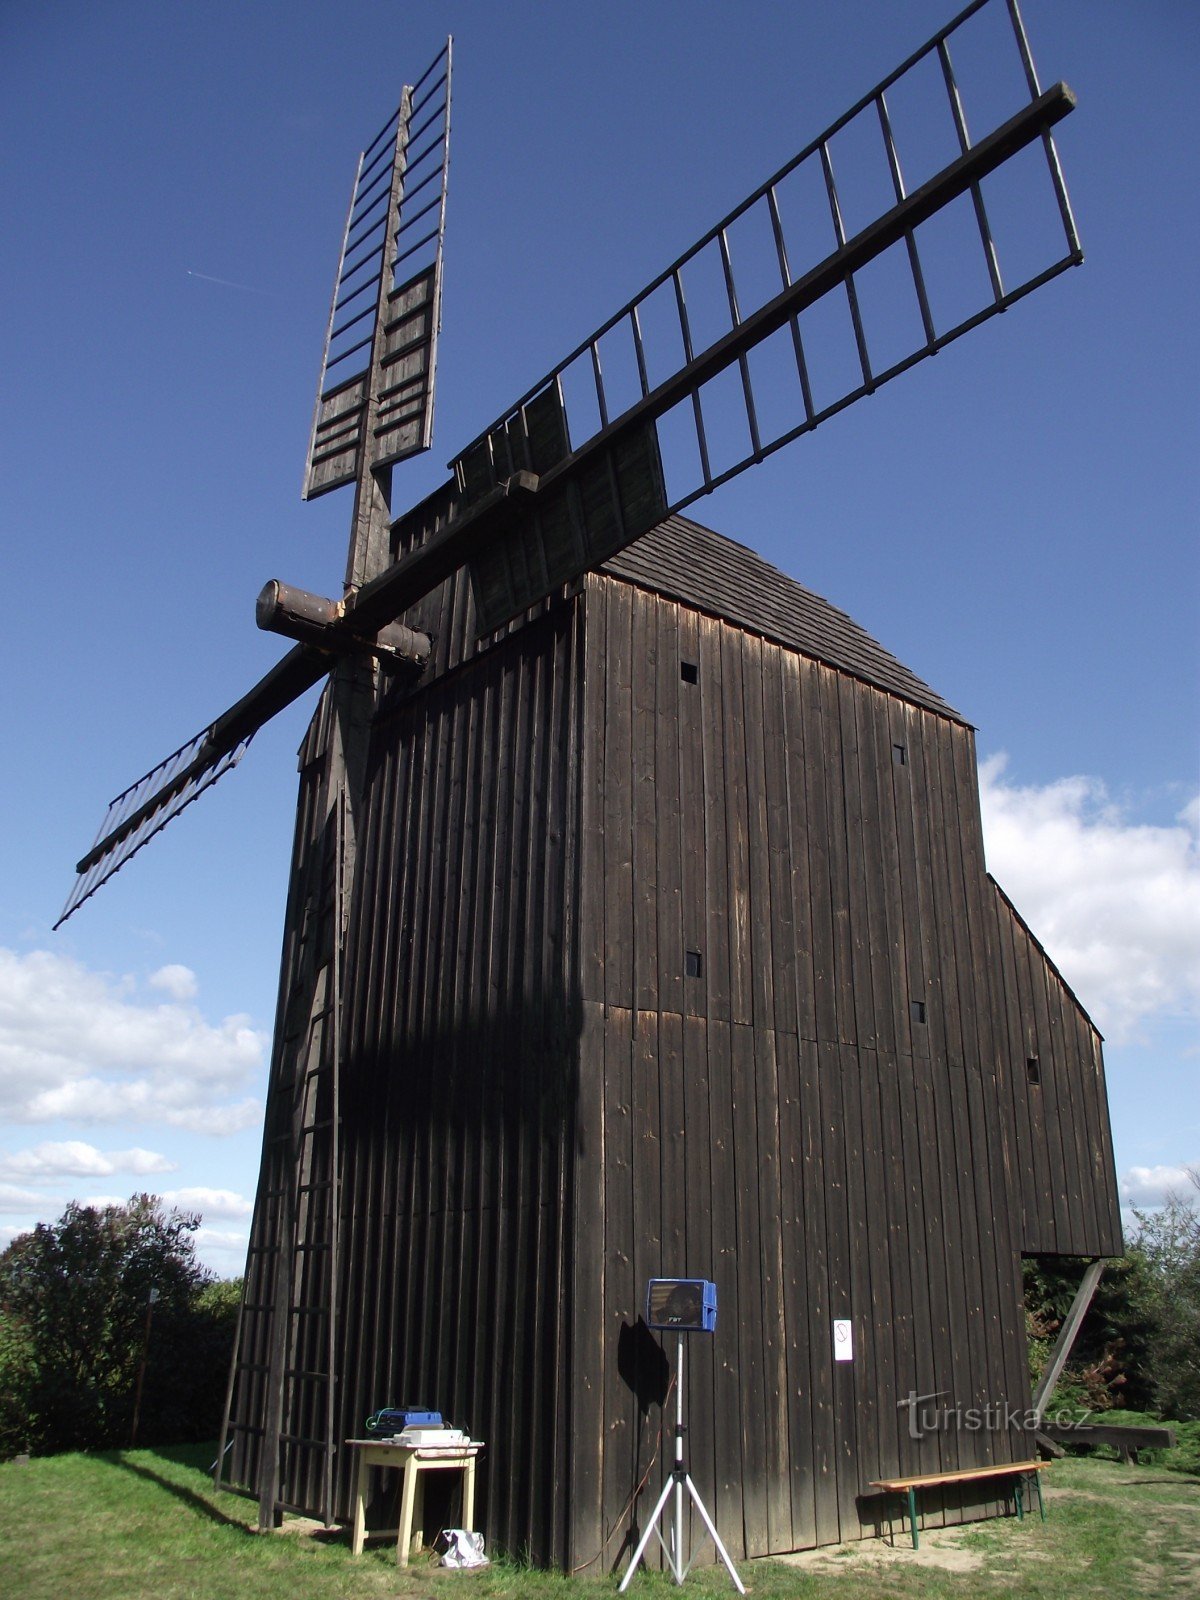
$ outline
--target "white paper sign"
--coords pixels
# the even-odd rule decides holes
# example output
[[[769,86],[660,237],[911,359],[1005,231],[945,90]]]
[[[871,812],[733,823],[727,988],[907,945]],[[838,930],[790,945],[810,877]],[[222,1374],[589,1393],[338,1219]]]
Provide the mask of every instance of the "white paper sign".
[[[850,1362],[853,1358],[852,1322],[848,1319],[834,1319],[833,1325],[834,1361]]]

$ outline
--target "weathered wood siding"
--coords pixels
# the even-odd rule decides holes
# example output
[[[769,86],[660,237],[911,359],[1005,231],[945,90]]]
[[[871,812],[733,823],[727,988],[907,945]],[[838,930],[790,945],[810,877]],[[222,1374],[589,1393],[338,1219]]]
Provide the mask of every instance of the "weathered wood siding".
[[[581,960],[584,1031],[580,1082],[575,1334],[580,1470],[601,1492],[576,1496],[576,1543],[581,1555],[620,1535],[613,1525],[654,1451],[658,1417],[639,1408],[617,1354],[636,1324],[650,1275],[713,1275],[722,1306],[715,1340],[692,1339],[689,1445],[694,1476],[732,1550],[754,1555],[855,1536],[878,1525],[871,1478],[1018,1458],[1030,1449],[1019,1428],[941,1430],[915,1441],[899,1403],[910,1391],[965,1408],[1029,1404],[1019,1260],[1023,1248],[1119,1248],[1119,1234],[1097,1229],[1096,1188],[1112,1194],[1111,1155],[1093,1162],[1087,1146],[1107,1131],[1103,1098],[1077,1096],[1054,1124],[1058,1165],[1037,1169],[1048,1193],[1060,1186],[1063,1231],[1045,1246],[1041,1190],[1021,1171],[1013,1104],[1025,1083],[1025,1047],[1007,1034],[1013,1018],[1036,1029],[1031,990],[1050,981],[1026,949],[1024,988],[1014,987],[994,958],[997,897],[984,869],[972,730],[742,630],[609,578],[588,581]],[[1090,1029],[1061,1008],[1050,1037],[1064,1079],[1099,1082]],[[832,1319],[853,1320],[855,1361],[833,1362]],[[653,1505],[654,1473],[639,1510]]]
[[[780,578],[764,636],[644,587],[657,555],[634,572],[594,576],[480,643],[461,574],[403,619],[435,636],[434,658],[418,686],[387,691],[372,732],[342,981],[340,1264],[333,1429],[321,1434],[322,1365],[319,1266],[327,1231],[299,1173],[281,1500],[319,1511],[324,1440],[353,1437],[380,1404],[428,1402],[487,1442],[476,1518],[490,1541],[550,1565],[613,1567],[657,1496],[663,1452],[630,1516],[629,1499],[656,1449],[666,1383],[661,1353],[638,1323],[649,1276],[713,1276],[721,1293],[717,1336],[690,1341],[688,1451],[694,1478],[737,1557],[856,1537],[897,1511],[868,1490],[871,1478],[1014,1458],[1030,1449],[1019,1426],[936,1428],[914,1439],[901,1403],[912,1393],[965,1409],[1029,1404],[1019,1262],[1022,1252],[1115,1253],[1120,1237],[1098,1037],[1028,931],[985,873],[972,731],[941,701],[828,607],[831,665],[795,642],[824,627],[824,603],[809,595],[791,616]],[[330,930],[319,725],[307,747],[276,1056],[280,1106],[268,1111],[268,1148],[320,1023]],[[256,1474],[277,1192],[265,1163],[254,1227],[236,1475]],[[977,1516],[995,1505],[986,1488],[923,1502],[927,1523]],[[721,542],[731,603],[752,608],[758,572]],[[832,1319],[853,1321],[855,1361],[833,1362]],[[350,1461],[340,1450],[331,1503],[348,1515]]]
[[[1116,1256],[1123,1252],[1122,1232],[1100,1036],[1050,959],[1000,887],[990,880],[995,965],[1002,978],[1004,1013],[998,1025],[1011,1070],[1008,1080],[1017,1178],[1012,1199],[1021,1206],[1021,1248],[1027,1255]]]
[[[579,1021],[570,975],[576,962],[567,907],[575,905],[581,617],[567,604],[444,674],[378,722],[347,957],[346,1064],[342,1080],[343,1228],[348,1241],[342,1289],[345,1337],[340,1380],[344,1437],[361,1432],[362,1419],[379,1405],[416,1401],[434,1405],[489,1446],[480,1480],[479,1523],[510,1550],[529,1548],[544,1562],[564,1560],[567,1507],[558,1489],[567,1476],[573,1098]]]

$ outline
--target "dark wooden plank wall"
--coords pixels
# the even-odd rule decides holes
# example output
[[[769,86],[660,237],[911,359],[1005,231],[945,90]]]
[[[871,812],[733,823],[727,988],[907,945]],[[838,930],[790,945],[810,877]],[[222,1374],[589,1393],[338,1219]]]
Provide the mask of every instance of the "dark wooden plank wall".
[[[566,908],[576,900],[580,626],[579,606],[562,606],[454,667],[376,723],[358,886],[347,950],[345,1065],[342,1082],[344,1333],[339,1396],[341,1437],[360,1435],[364,1416],[382,1404],[429,1403],[488,1444],[479,1484],[478,1520],[492,1541],[550,1564],[566,1560],[570,1363],[572,1169],[579,1017],[568,978],[577,963]],[[339,1509],[346,1514],[349,1461],[343,1458]]]
[[[1011,1072],[1007,1085],[1017,1153],[1022,1216],[1021,1247],[1026,1254],[1117,1257],[1124,1251],[1100,1035],[1015,907],[994,880],[988,880],[991,937],[1005,975],[1004,1024]],[[1029,1060],[1037,1061],[1038,1082],[1030,1081]]]
[[[1110,1167],[1080,1161],[1108,1129],[1090,1032],[1023,944],[999,963],[996,896],[985,874],[971,729],[745,632],[608,577],[588,578],[581,963],[584,1021],[576,1237],[576,1424],[589,1482],[603,1485],[603,1510],[576,1497],[575,1556],[613,1563],[658,1493],[655,1469],[629,1518],[626,1502],[651,1461],[658,1423],[618,1355],[637,1323],[649,1275],[713,1275],[721,1293],[717,1338],[691,1340],[689,1445],[694,1477],[732,1550],[751,1556],[860,1535],[885,1515],[870,1478],[1017,1458],[1029,1448],[1019,1429],[946,1429],[912,1440],[899,1399],[943,1390],[949,1406],[1028,1405],[1019,1257],[1026,1243],[1014,1177],[1028,1134],[1013,1112],[1017,1076],[1012,1029],[1030,1026],[1061,1081],[1052,1137],[1062,1152],[1051,1182],[1115,1194]],[[1064,1204],[1094,1253],[1113,1241],[1097,1224],[1097,1201]],[[990,1505],[986,1489],[928,1509],[930,1522],[978,1514]],[[854,1321],[855,1361],[833,1363],[831,1322]],[[699,955],[700,974],[687,977],[687,951]]]
[[[333,1264],[333,1061],[331,965],[334,949],[336,851],[327,762],[332,700],[327,691],[314,716],[299,755],[300,780],[272,1062],[268,1086],[261,1165],[249,1243],[230,1419],[232,1446],[228,1463],[228,1481],[257,1487],[267,1462],[263,1444],[273,1352],[285,1364],[278,1500],[284,1505],[322,1517],[328,1512],[327,1454]],[[288,1253],[287,1313],[282,1327],[278,1319],[280,1250]]]
[[[630,1512],[630,1498],[658,1449],[662,1371],[638,1324],[646,1278],[664,1272],[715,1276],[722,1296],[718,1337],[691,1343],[689,1448],[694,1477],[735,1554],[761,1554],[857,1536],[890,1512],[867,1489],[877,1475],[1011,1458],[1028,1447],[1019,1435],[941,1429],[915,1441],[896,1402],[911,1391],[967,1406],[1028,1399],[1018,1262],[1022,1249],[1108,1254],[1120,1241],[1098,1036],[984,870],[972,733],[963,724],[613,577],[588,577],[582,599],[558,598],[479,644],[461,574],[405,617],[435,635],[434,659],[417,693],[389,692],[375,730],[344,998],[342,1264],[337,1439],[358,1435],[367,1412],[398,1400],[431,1402],[490,1443],[478,1518],[492,1540],[548,1563],[606,1568],[620,1561],[658,1489],[657,1467]],[[284,1500],[315,1510],[317,1456],[285,1455]],[[239,1477],[253,1478],[253,1372],[246,1373]],[[310,761],[294,873],[304,876],[317,792]],[[831,1321],[854,1320],[856,1361],[833,1363]],[[990,1502],[925,1503],[930,1523],[979,1514]],[[347,1514],[349,1461],[341,1455],[334,1508]],[[250,1322],[248,1355],[261,1362],[266,1324]],[[297,1389],[284,1431],[307,1427]],[[1024,1061],[1037,1053],[1042,1089],[1029,1089]]]

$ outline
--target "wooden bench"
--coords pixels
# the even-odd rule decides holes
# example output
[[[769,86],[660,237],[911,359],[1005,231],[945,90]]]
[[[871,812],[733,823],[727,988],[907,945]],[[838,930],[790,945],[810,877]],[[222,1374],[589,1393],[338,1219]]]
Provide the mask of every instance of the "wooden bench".
[[[1038,1474],[1049,1468],[1049,1461],[1028,1460],[954,1471],[924,1474],[911,1477],[872,1481],[871,1486],[884,1491],[906,1494],[914,1550],[919,1548],[915,1495],[917,1489],[991,1478],[1015,1478],[1014,1493],[1017,1516],[1022,1519],[1024,1515],[1023,1479],[1030,1474],[1036,1487],[1041,1517],[1045,1521],[1045,1508]]]

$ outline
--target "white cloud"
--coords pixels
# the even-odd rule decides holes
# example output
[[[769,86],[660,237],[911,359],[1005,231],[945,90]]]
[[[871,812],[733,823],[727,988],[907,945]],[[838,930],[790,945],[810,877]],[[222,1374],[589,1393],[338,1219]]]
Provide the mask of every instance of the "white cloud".
[[[1133,1166],[1119,1177],[1119,1189],[1122,1206],[1142,1208],[1162,1206],[1171,1194],[1195,1202],[1196,1190],[1190,1172],[1200,1169],[1200,1162],[1191,1169],[1182,1166],[1158,1165],[1151,1167]]]
[[[246,1234],[230,1231],[217,1230],[201,1226],[194,1235],[197,1257],[201,1263],[222,1277],[239,1277],[245,1272],[248,1238]]]
[[[177,1165],[158,1153],[136,1147],[128,1150],[104,1152],[85,1142],[73,1140],[61,1142],[44,1142],[30,1149],[0,1156],[0,1175],[41,1179],[68,1176],[108,1176],[121,1171],[137,1175],[174,1171]]]
[[[20,1188],[8,1183],[0,1182],[0,1211],[25,1213],[41,1205],[44,1197],[37,1192]]]
[[[161,1197],[166,1204],[190,1212],[199,1212],[203,1218],[241,1219],[250,1217],[253,1208],[252,1202],[234,1191],[201,1187],[187,1187],[177,1190],[164,1192]]]
[[[186,966],[179,964],[168,964],[151,974],[148,981],[151,986],[165,993],[178,1002],[184,1002],[194,999],[198,992],[198,984],[194,972]]]
[[[1191,1015],[1200,1009],[1200,855],[1196,847],[1200,804],[1189,804],[1171,826],[1135,823],[1095,777],[1068,777],[1043,786],[1018,786],[1005,779],[1006,757],[1002,754],[985,759],[980,768],[981,800],[989,869],[1008,893],[1104,1033],[1118,1043],[1134,1037],[1140,1023],[1156,1016]]]
[[[27,1123],[64,1119],[84,1123],[147,1121],[200,1132],[228,1133],[250,1125],[262,1114],[258,1100],[244,1095],[263,1065],[267,1038],[239,1014],[210,1024],[195,1005],[177,999],[150,1003],[138,998],[133,981],[95,972],[76,961],[41,949],[24,955],[0,947],[0,1118]],[[169,981],[181,992],[183,968],[163,967],[156,976],[175,974]]]

